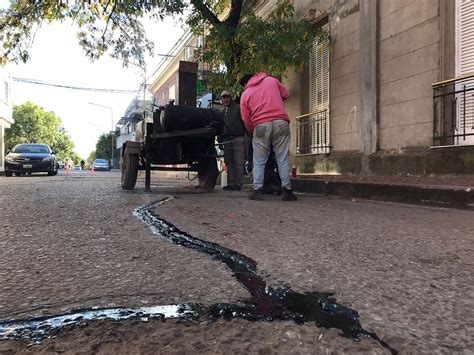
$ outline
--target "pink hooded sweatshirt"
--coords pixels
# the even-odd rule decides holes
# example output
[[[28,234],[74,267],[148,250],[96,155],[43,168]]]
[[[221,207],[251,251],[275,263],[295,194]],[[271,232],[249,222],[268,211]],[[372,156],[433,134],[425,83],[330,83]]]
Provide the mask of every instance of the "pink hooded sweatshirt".
[[[240,101],[241,115],[247,129],[251,134],[257,124],[276,120],[284,120],[289,122],[289,117],[284,105],[283,101],[287,99],[289,95],[288,90],[276,79],[262,72],[256,74],[250,79],[246,85]]]

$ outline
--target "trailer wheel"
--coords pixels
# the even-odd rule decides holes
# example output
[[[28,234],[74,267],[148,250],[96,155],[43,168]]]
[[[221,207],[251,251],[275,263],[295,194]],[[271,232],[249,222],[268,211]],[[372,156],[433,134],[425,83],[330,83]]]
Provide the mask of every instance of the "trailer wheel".
[[[200,161],[198,167],[198,174],[199,186],[203,189],[207,191],[211,191],[215,187],[218,175],[218,171],[217,162],[215,158],[211,158]]]
[[[123,189],[130,190],[134,188],[136,183],[138,170],[138,154],[131,154],[125,153],[122,158],[121,169],[121,185]]]

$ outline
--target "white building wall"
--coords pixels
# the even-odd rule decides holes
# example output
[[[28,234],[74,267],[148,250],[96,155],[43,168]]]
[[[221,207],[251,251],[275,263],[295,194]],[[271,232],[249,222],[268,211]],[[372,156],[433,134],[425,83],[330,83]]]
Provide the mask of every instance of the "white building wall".
[[[5,133],[5,129],[10,127],[13,122],[12,114],[11,93],[11,75],[8,71],[6,67],[2,67],[4,68],[0,68],[0,173],[4,171],[5,142],[4,141]]]

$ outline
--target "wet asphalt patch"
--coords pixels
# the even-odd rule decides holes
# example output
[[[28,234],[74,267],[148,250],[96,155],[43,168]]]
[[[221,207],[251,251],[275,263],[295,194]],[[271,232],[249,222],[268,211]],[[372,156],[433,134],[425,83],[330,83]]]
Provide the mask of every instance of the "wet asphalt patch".
[[[22,320],[0,320],[0,340],[28,340],[39,344],[45,338],[57,335],[62,329],[76,325],[83,325],[86,321],[101,320],[112,320],[117,321],[131,319],[145,321],[155,318],[164,319],[178,318],[183,319],[227,319],[238,318],[255,321],[291,320],[298,324],[313,323],[319,327],[340,329],[343,336],[359,341],[363,338],[371,338],[392,354],[399,353],[374,333],[364,330],[360,323],[357,311],[337,303],[332,293],[319,292],[299,293],[293,291],[289,285],[274,289],[266,285],[264,277],[257,272],[257,262],[237,252],[214,243],[193,237],[152,213],[156,205],[168,202],[172,198],[165,198],[159,201],[136,208],[132,213],[149,228],[153,234],[166,241],[210,255],[215,259],[226,264],[232,271],[234,276],[249,293],[252,297],[237,304],[218,303],[210,306],[199,304],[170,305],[132,308],[96,308],[77,310],[54,316],[46,316]]]

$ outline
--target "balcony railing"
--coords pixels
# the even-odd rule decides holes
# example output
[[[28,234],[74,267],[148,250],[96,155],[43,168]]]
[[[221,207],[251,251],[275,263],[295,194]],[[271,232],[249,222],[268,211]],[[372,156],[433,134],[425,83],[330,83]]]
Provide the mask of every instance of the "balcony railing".
[[[432,84],[433,92],[433,146],[462,145],[469,145],[474,144],[474,74],[464,75],[464,76]]]
[[[296,117],[297,125],[297,141],[296,154],[298,155],[313,154],[330,154],[330,130],[329,113],[327,109]]]

